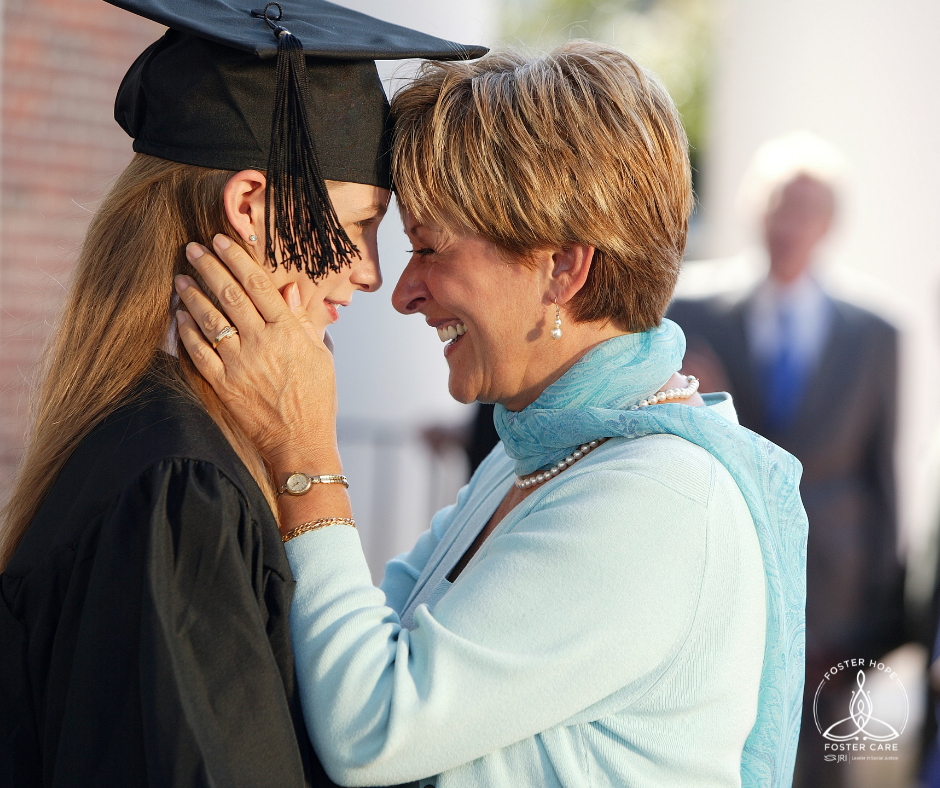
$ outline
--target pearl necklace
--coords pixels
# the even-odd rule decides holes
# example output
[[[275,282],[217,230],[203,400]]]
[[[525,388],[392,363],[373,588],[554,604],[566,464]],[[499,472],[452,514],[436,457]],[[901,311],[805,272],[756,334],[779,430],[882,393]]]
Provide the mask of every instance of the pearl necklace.
[[[517,477],[515,481],[515,487],[524,490],[541,484],[556,476],[610,438],[604,437],[582,445],[562,460],[547,470],[534,473],[526,477]],[[670,389],[659,392],[633,406],[630,410],[637,410],[671,400],[678,400],[691,398],[697,391],[699,387],[699,380],[693,376],[686,376],[687,387],[679,389]]]
[[[566,468],[608,440],[607,437],[589,441],[591,442],[582,445],[568,456],[546,471],[541,471],[527,477],[516,477],[515,486],[523,490],[536,486],[556,476]]]
[[[700,384],[698,379],[690,375],[685,376],[687,383],[686,387],[679,389],[669,389],[665,391],[661,391],[645,400],[640,401],[637,405],[633,406],[630,410],[636,410],[673,399],[687,399],[692,397],[698,390]]]

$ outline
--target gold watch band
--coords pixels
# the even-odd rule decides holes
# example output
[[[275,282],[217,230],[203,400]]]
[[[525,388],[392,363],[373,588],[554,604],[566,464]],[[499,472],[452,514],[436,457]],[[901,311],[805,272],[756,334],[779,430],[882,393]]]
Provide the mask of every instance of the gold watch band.
[[[316,484],[341,484],[348,489],[349,484],[347,477],[341,474],[327,474],[312,476],[302,472],[293,472],[288,478],[284,484],[276,490],[277,496],[287,493],[295,496],[302,495],[309,491]]]

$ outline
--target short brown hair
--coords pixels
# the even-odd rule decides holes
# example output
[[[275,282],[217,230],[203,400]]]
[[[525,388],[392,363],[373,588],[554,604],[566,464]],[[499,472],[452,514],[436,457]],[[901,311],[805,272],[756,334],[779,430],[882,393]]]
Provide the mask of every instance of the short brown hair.
[[[597,248],[588,281],[569,304],[575,321],[606,320],[627,331],[641,331],[659,325],[674,289],[685,244],[692,198],[687,136],[672,100],[658,79],[616,48],[588,41],[572,41],[536,59],[514,51],[493,53],[475,62],[425,62],[414,81],[398,92],[391,103],[395,126],[393,178],[401,206],[420,220],[481,235],[523,261],[535,249],[579,243]]]

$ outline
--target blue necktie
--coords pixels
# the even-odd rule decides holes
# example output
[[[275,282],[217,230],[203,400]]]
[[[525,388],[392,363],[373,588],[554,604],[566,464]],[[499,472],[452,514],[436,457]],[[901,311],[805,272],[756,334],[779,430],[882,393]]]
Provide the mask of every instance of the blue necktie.
[[[805,380],[805,365],[799,357],[795,343],[795,323],[792,307],[782,305],[778,311],[778,346],[776,354],[769,365],[767,378],[769,385],[765,401],[765,419],[768,430],[775,431],[785,431],[791,427],[797,414],[802,397]]]

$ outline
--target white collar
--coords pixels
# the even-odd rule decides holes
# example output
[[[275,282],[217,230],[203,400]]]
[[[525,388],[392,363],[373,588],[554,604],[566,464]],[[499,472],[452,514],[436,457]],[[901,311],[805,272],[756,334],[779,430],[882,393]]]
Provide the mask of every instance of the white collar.
[[[782,309],[789,309],[793,322],[793,336],[794,349],[806,364],[813,364],[817,360],[828,333],[832,315],[832,302],[814,277],[807,272],[791,283],[782,284],[768,277],[757,287],[747,306],[745,318],[749,343],[752,353],[759,361],[766,362],[776,357],[781,343],[779,314]]]

